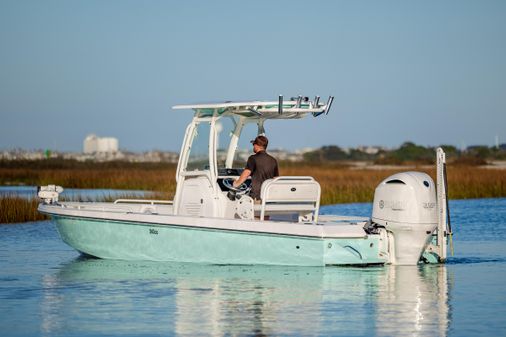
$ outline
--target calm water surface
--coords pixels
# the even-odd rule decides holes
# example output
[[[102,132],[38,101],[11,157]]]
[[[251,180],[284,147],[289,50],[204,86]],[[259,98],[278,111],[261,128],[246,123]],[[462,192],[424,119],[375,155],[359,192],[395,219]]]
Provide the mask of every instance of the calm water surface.
[[[367,336],[468,336],[479,335],[506,336],[506,199],[482,199],[451,202],[455,236],[455,255],[445,266],[427,265],[414,267],[318,268],[297,267],[223,266],[117,261],[83,258],[60,240],[54,226],[49,222],[30,223],[0,226],[0,325],[3,336],[85,336],[108,335],[134,336],[201,335],[298,335]],[[324,207],[322,212],[369,216],[370,204],[350,204]]]

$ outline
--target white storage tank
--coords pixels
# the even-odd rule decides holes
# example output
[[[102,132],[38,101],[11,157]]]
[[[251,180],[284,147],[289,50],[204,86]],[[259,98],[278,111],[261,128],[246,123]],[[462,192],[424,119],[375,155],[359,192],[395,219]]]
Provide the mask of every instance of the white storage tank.
[[[89,134],[85,139],[83,143],[83,151],[85,154],[89,154],[104,153],[109,154],[113,153],[118,152],[118,139],[113,137],[99,137],[93,134]]]
[[[420,257],[430,241],[438,222],[435,184],[430,176],[421,172],[404,172],[390,176],[379,184],[375,191],[372,216],[372,221],[383,227],[392,234],[394,241],[392,263],[397,264],[407,264],[412,265],[418,263]]]

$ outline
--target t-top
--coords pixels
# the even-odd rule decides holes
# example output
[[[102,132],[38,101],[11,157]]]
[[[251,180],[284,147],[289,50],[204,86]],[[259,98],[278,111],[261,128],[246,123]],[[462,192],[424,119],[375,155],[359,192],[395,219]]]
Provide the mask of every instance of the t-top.
[[[251,170],[252,185],[252,189],[250,194],[252,198],[256,199],[260,199],[261,187],[262,183],[266,180],[279,176],[278,164],[275,158],[271,156],[264,151],[261,151],[249,157],[245,169]]]

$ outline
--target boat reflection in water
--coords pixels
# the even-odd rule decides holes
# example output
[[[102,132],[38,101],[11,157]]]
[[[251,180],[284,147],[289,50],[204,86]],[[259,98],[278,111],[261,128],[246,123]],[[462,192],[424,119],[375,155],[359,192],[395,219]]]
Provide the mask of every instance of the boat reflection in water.
[[[242,266],[222,266],[118,261],[80,258],[62,267],[55,275],[46,275],[43,280],[44,292],[41,308],[41,330],[44,335],[56,335],[64,333],[97,334],[156,334],[257,335],[301,334],[394,336],[399,335],[428,336],[446,336],[450,315],[448,278],[445,266],[437,265],[415,266],[394,266],[362,268]]]
[[[450,321],[449,292],[447,270],[445,266],[398,266],[396,267],[386,268],[380,277],[376,302],[376,329],[378,335],[387,336],[396,336],[409,334],[415,336],[429,335],[436,336],[446,336]]]

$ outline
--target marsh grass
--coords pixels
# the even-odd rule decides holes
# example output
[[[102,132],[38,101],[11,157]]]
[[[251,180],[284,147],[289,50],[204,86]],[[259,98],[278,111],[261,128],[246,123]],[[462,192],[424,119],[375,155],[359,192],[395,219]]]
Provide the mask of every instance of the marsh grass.
[[[329,166],[316,167],[306,166],[300,166],[283,170],[282,175],[310,175],[320,182],[322,192],[321,205],[329,204],[361,202],[372,202],[376,186],[383,180],[393,174],[406,171],[420,171],[429,174],[436,182],[436,168],[418,167],[400,167],[393,169],[365,169],[337,168]],[[506,197],[506,170],[482,168],[470,166],[454,166],[448,168],[449,199],[462,199],[494,197]]]
[[[122,168],[102,168],[96,169],[84,168],[68,169],[70,168],[58,169],[0,168],[0,185],[10,185],[14,184],[37,185],[57,184],[65,188],[120,189],[154,191],[159,194],[155,198],[166,199],[172,199],[176,189],[175,174],[175,166],[159,167],[144,169],[137,166]],[[281,175],[307,175],[312,176],[320,182],[322,189],[322,204],[327,204],[357,202],[363,202],[372,200],[375,187],[384,179],[394,173],[412,170],[427,172],[435,180],[435,168],[423,166],[401,167],[382,169],[358,169],[341,165],[325,164],[319,165],[301,164],[297,165],[281,163]],[[449,195],[451,199],[459,199],[493,197],[506,197],[506,170],[483,168],[474,166],[458,165],[448,166]]]
[[[0,224],[5,223],[19,223],[33,221],[37,221],[48,220],[47,216],[38,212],[37,209],[38,205],[41,201],[35,196],[32,198],[26,198],[14,195],[6,195],[4,196],[0,196]],[[74,194],[69,196],[62,195],[59,199],[61,201],[74,202],[113,202],[118,199],[138,199],[167,200],[169,196],[165,193],[159,192],[141,196],[127,193],[118,195],[105,194],[101,196],[93,197],[85,195]]]
[[[28,199],[12,195],[7,196],[0,196],[0,223],[18,223],[32,221],[40,221],[48,219],[46,216],[38,212],[37,209],[39,201],[35,198]]]
[[[174,165],[147,166],[144,170],[140,165],[122,168],[114,167],[40,168],[27,168],[0,167],[0,185],[13,184],[41,185],[56,184],[68,188],[122,189],[153,191],[156,193],[142,197],[136,195],[104,196],[96,200],[85,196],[64,197],[60,200],[73,201],[113,201],[121,198],[172,200],[174,195],[176,186]],[[341,203],[372,202],[375,188],[382,180],[395,173],[413,170],[426,172],[435,180],[435,168],[426,166],[400,167],[384,169],[358,169],[343,165],[329,164],[313,165],[280,163],[281,175],[312,176],[320,183],[322,190],[321,205]],[[448,169],[449,199],[460,199],[494,197],[506,197],[506,170],[485,168],[463,165],[450,165]],[[28,200],[11,196],[1,197],[0,222],[13,222],[34,221],[44,219],[36,210],[38,200]]]

